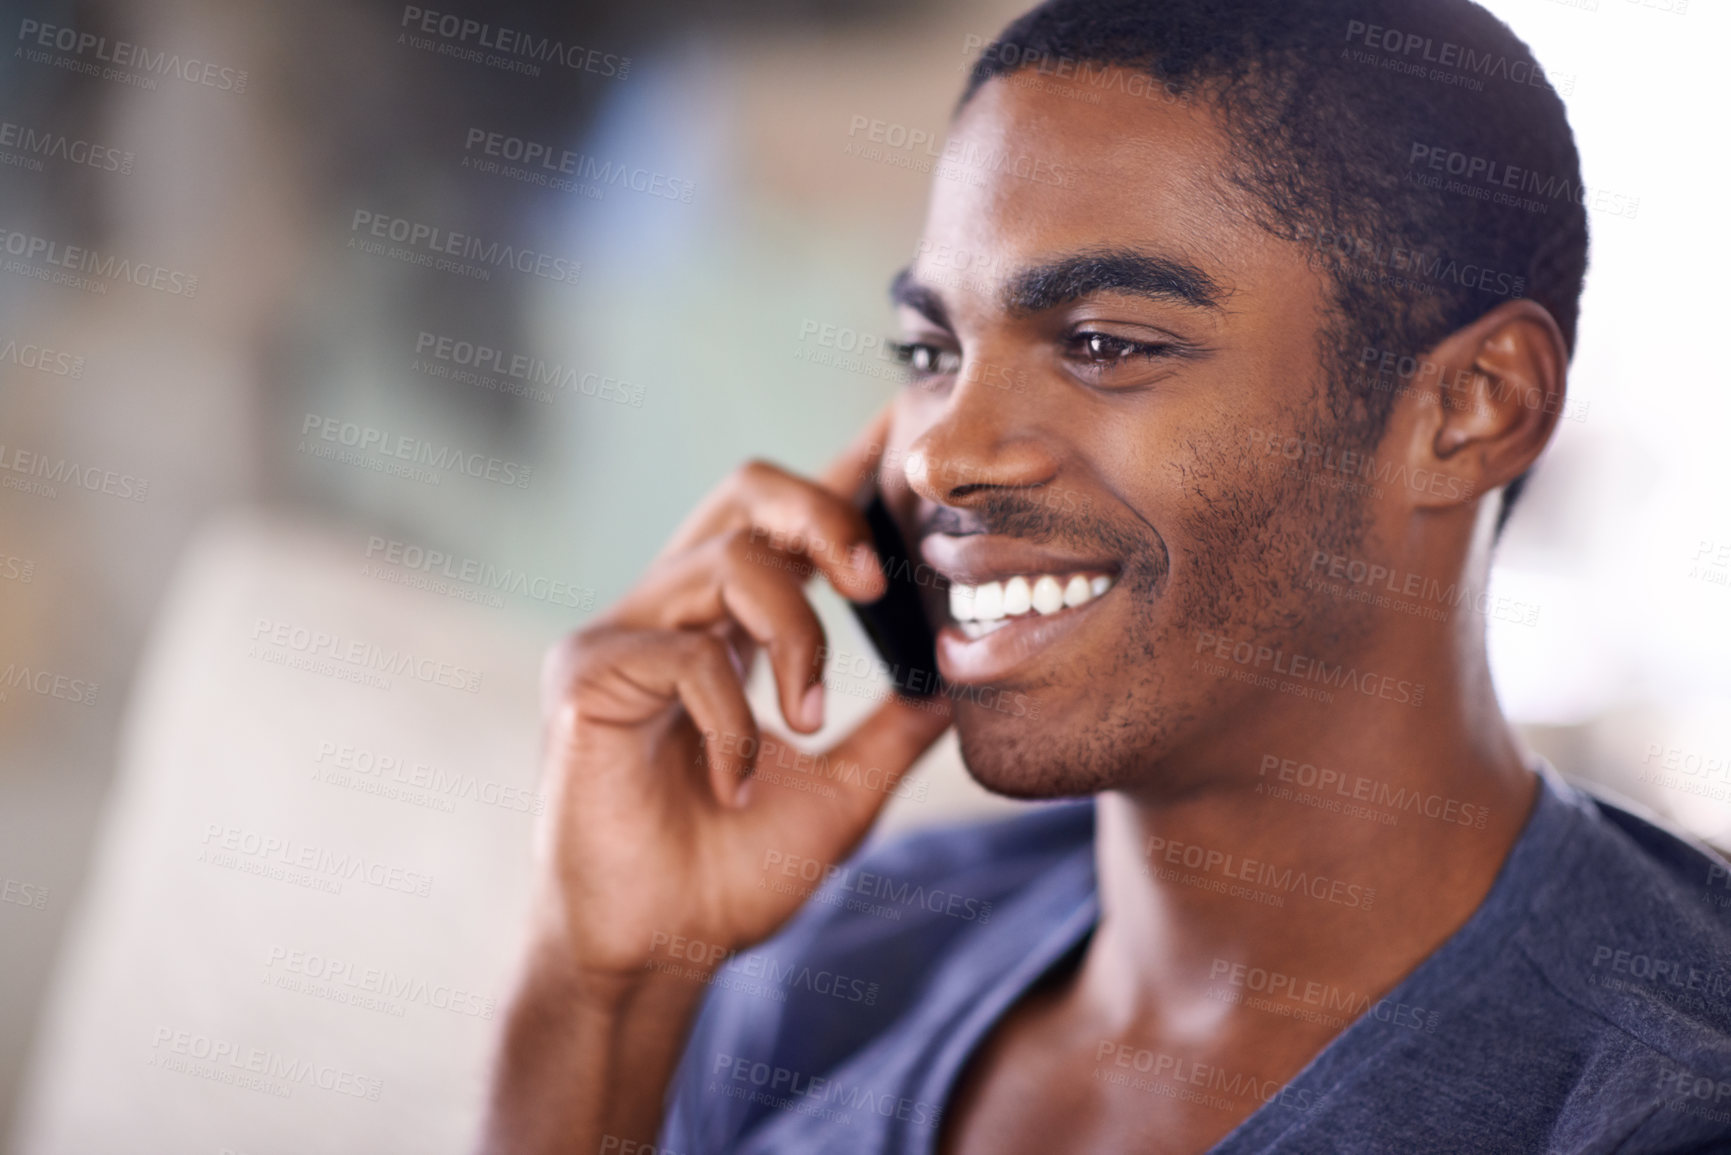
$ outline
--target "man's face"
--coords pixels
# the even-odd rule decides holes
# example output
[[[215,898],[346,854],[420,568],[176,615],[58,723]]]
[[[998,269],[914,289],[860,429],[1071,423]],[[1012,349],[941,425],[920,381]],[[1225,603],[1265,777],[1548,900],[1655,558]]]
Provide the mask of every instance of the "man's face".
[[[1316,551],[1347,552],[1362,533],[1361,501],[1268,448],[1294,436],[1333,445],[1319,342],[1327,286],[1299,246],[1273,238],[1251,221],[1246,199],[1226,183],[1226,140],[1205,100],[1180,101],[1146,82],[1095,89],[1025,75],[988,82],[961,115],[938,173],[919,255],[896,289],[916,377],[897,402],[882,485],[909,539],[950,581],[977,588],[972,611],[989,617],[1021,575],[1039,606],[1052,607],[1056,582],[1064,608],[961,625],[940,593],[931,597],[942,674],[957,687],[956,723],[969,771],[990,789],[1035,798],[1121,788],[1167,796],[1198,784],[1179,766],[1207,765],[1210,746],[1283,710],[1324,710],[1200,668],[1221,665],[1198,650],[1202,638],[1223,637],[1339,661],[1364,636],[1351,611],[1301,586]]]

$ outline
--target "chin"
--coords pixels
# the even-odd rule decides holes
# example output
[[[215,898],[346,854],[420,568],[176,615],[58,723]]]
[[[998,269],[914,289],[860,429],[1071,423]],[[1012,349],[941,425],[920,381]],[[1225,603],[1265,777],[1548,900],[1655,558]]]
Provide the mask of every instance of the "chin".
[[[1138,768],[1150,764],[1141,754],[1150,747],[1126,731],[1107,711],[1095,722],[1078,722],[1093,713],[1085,707],[1064,711],[1065,722],[1049,717],[1014,717],[967,702],[957,703],[955,723],[962,760],[971,777],[985,789],[1004,796],[1027,800],[1042,800],[1083,796],[1136,785]],[[1125,746],[1109,745],[1104,735],[1131,739]]]

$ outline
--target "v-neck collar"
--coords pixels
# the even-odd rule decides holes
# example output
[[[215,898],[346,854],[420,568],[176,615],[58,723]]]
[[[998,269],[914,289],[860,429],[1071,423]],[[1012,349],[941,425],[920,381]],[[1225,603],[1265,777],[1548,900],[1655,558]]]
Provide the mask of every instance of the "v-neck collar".
[[[1017,1002],[1094,931],[1100,915],[1092,838],[1002,906],[996,918],[935,963],[930,983],[893,1029],[885,1031],[831,1073],[833,1082],[921,1105],[942,1120],[962,1072],[988,1034]],[[1564,795],[1574,793],[1548,765],[1541,765],[1534,807],[1483,902],[1459,929],[1380,1001],[1434,1008],[1459,999],[1481,968],[1464,964],[1496,954],[1525,920],[1552,862],[1568,840],[1574,807]],[[1317,1105],[1354,1070],[1390,1044],[1413,1033],[1366,1012],[1330,1041],[1286,1086],[1287,1092],[1260,1106],[1210,1149],[1209,1155],[1238,1155],[1263,1150],[1307,1116],[1287,1105],[1292,1099]],[[791,1114],[770,1120],[750,1137],[746,1148],[755,1151],[807,1150],[822,1134],[818,1120]],[[884,1118],[883,1150],[901,1155],[934,1155],[941,1125]],[[909,1037],[933,1040],[930,1046],[907,1047]],[[1029,927],[1049,927],[1029,945]]]

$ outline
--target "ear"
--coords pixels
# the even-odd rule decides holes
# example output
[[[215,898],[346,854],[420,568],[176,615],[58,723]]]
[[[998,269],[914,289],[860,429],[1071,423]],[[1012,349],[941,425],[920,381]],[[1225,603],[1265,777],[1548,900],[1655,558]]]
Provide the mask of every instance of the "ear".
[[[1505,302],[1445,339],[1430,352],[1415,382],[1409,455],[1416,477],[1420,468],[1446,481],[1415,489],[1416,502],[1422,509],[1462,505],[1524,474],[1550,441],[1566,400],[1567,345],[1553,317],[1538,303],[1525,299]]]

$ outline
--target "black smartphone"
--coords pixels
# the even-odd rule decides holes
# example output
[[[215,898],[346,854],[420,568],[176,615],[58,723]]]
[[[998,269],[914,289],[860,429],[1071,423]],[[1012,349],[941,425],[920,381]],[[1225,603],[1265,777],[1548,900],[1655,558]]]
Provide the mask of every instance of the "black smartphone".
[[[872,532],[874,545],[887,579],[887,593],[870,604],[849,603],[887,667],[887,673],[897,692],[912,698],[930,698],[941,690],[935,656],[935,633],[922,602],[916,576],[920,572],[932,574],[930,567],[918,567],[909,555],[907,545],[874,484],[864,515]]]

